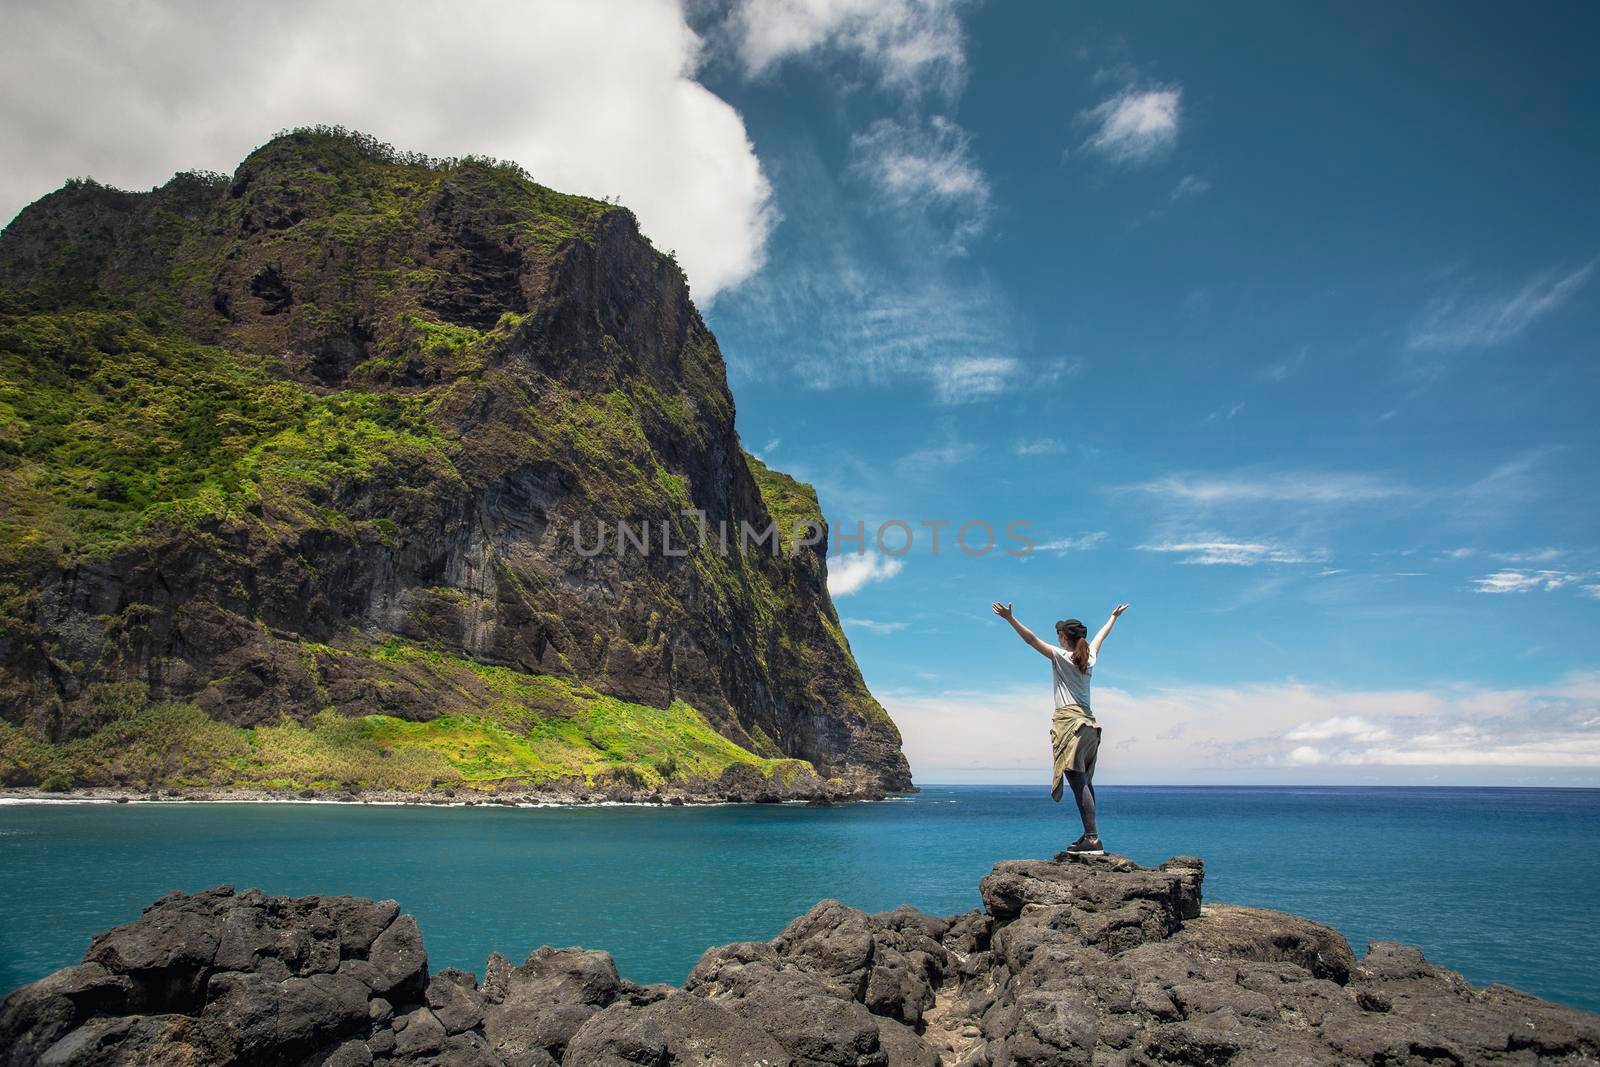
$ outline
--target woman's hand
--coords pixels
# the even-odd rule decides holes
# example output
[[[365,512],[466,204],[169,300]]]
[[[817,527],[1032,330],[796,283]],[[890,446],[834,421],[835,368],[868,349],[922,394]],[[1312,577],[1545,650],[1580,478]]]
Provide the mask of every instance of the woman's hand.
[[[1012,605],[1008,603],[993,602],[991,608],[994,614],[1008,621],[1012,621]]]
[[[1127,603],[1117,604],[1112,613],[1112,618],[1117,618],[1131,606]]]

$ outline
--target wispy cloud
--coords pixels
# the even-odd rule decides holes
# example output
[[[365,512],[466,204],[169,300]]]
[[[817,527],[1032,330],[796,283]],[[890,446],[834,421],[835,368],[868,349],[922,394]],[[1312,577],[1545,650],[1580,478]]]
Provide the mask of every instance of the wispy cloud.
[[[1195,175],[1184,175],[1170,193],[1169,200],[1175,203],[1179,201],[1203,195],[1212,189],[1212,184],[1207,180]]]
[[[840,620],[848,627],[861,629],[879,635],[889,635],[906,629],[910,624],[899,621],[881,621],[865,618],[845,617]]]
[[[870,583],[888,581],[903,570],[903,561],[874,552],[860,552],[829,557],[827,582],[830,595],[836,599],[852,595]]]
[[[1341,526],[1368,513],[1371,504],[1402,499],[1407,488],[1378,474],[1331,471],[1246,470],[1219,474],[1176,473],[1142,482],[1111,486],[1108,493],[1151,502],[1156,520],[1153,532],[1147,535],[1141,550],[1171,554],[1184,564],[1245,566],[1326,563],[1331,556],[1327,548]]]
[[[1593,260],[1572,272],[1550,271],[1533,278],[1515,291],[1496,293],[1455,293],[1437,297],[1424,308],[1413,324],[1407,342],[1407,347],[1414,351],[1444,352],[1498,345],[1519,335],[1536,322],[1562,306],[1589,283],[1600,260]]]
[[[972,154],[971,136],[952,120],[936,115],[924,122],[881,118],[851,138],[852,172],[868,180],[888,204],[902,210],[912,209],[933,220],[935,215],[949,215],[949,251],[963,253],[969,241],[984,230],[990,213],[990,182]]]
[[[1302,550],[1289,545],[1264,542],[1247,542],[1216,538],[1210,539],[1143,544],[1136,546],[1140,551],[1183,555],[1183,564],[1251,566],[1267,563],[1301,564],[1324,562],[1327,558],[1326,552]]]
[[[1029,441],[1018,441],[1012,449],[1015,454],[1022,457],[1048,455],[1058,455],[1063,453],[1067,450],[1065,444],[1054,438],[1042,438]]]
[[[1335,472],[1287,472],[1270,474],[1221,476],[1179,475],[1118,487],[1121,491],[1132,491],[1194,504],[1219,505],[1246,502],[1271,502],[1338,505],[1392,499],[1408,492],[1404,486],[1375,475]]]
[[[1014,328],[1017,317],[1004,293],[980,283],[956,282],[940,274],[930,254],[917,267],[897,272],[866,267],[867,250],[855,250],[855,234],[829,232],[793,256],[775,263],[735,291],[723,295],[716,307],[719,337],[730,324],[754,335],[744,347],[770,345],[787,353],[782,361],[749,361],[730,354],[730,365],[739,373],[764,376],[789,374],[810,388],[829,389],[865,384],[902,386],[909,380],[927,382],[936,392],[975,360],[1006,359],[1020,347]]]
[[[1519,564],[1548,563],[1560,559],[1565,555],[1564,551],[1551,547],[1541,549],[1521,552],[1511,552],[1493,553],[1493,558],[1504,562]]]
[[[1549,476],[1544,469],[1551,458],[1564,449],[1550,446],[1526,450],[1513,458],[1496,465],[1485,475],[1451,494],[1448,504],[1452,519],[1460,525],[1471,528],[1482,528],[1503,524],[1539,499],[1546,490]]]
[[[957,404],[983,400],[1007,391],[1014,387],[1021,371],[1022,364],[1015,358],[994,356],[967,356],[948,359],[934,364],[930,369],[937,397],[944,404]]]
[[[981,450],[980,446],[970,443],[958,443],[948,445],[918,449],[900,458],[895,464],[895,471],[904,477],[933,468],[948,466],[965,462],[976,456]]]
[[[1182,90],[1177,85],[1146,90],[1130,88],[1081,114],[1081,120],[1095,125],[1095,130],[1083,143],[1084,148],[1099,154],[1116,164],[1136,166],[1152,162],[1169,153],[1179,136]]]
[[[1053,540],[1035,545],[1035,551],[1081,551],[1092,550],[1106,541],[1109,535],[1104,531],[1096,531],[1077,536]]]
[[[882,86],[912,97],[932,90],[952,95],[960,90],[967,72],[964,38],[955,0],[742,0],[731,12],[726,23],[738,56],[748,76],[760,76],[788,59],[815,55],[828,49],[853,55],[874,70]]]
[[[1582,581],[1584,576],[1565,571],[1547,570],[1530,571],[1518,569],[1507,569],[1473,579],[1477,592],[1492,594],[1524,593],[1535,591],[1552,591]]]
[[[1240,413],[1246,406],[1245,401],[1236,401],[1230,405],[1213,411],[1206,417],[1208,422],[1230,421]]]
[[[1306,362],[1309,354],[1309,346],[1302,345],[1296,352],[1289,356],[1268,365],[1263,375],[1268,381],[1280,384],[1288,380],[1297,373]]]

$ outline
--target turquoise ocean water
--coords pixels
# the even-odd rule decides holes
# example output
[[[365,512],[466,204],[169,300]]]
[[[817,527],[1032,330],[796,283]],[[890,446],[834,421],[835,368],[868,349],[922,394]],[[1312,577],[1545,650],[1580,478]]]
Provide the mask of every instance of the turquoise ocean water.
[[[221,883],[292,895],[342,893],[397,899],[422,925],[432,968],[454,965],[480,972],[491,949],[517,960],[541,943],[611,950],[624,974],[638,981],[680,981],[705,947],[739,939],[768,938],[819,899],[831,896],[872,911],[908,902],[931,913],[952,913],[978,906],[977,881],[999,859],[1048,856],[1079,833],[1073,811],[1032,787],[929,787],[906,799],[828,809],[782,806],[538,809],[216,804],[0,805],[0,992],[79,960],[92,934],[136,918],[143,906],[171,889],[196,890]],[[1479,984],[1497,980],[1572,1005],[1600,1011],[1600,790],[1138,787],[1101,787],[1102,829],[1108,847],[1149,865],[1181,852],[1207,859],[1206,899],[1280,908],[1330,923],[1361,953],[1369,939],[1407,940]]]

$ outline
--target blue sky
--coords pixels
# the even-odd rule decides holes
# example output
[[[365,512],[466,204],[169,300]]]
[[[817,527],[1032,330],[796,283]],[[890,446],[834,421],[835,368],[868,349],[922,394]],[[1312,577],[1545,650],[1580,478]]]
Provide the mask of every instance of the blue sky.
[[[1029,519],[1039,541],[1072,545],[1018,559],[912,552],[836,601],[869,682],[902,723],[921,778],[995,780],[1033,774],[1047,701],[1045,665],[986,610],[1003,598],[1041,632],[1067,614],[1098,624],[1117,600],[1131,601],[1097,679],[1119,693],[1106,742],[1141,740],[1102,761],[1107,780],[1594,781],[1600,760],[1596,460],[1600,100],[1591,66],[1595,11],[1550,8],[1536,25],[1461,6],[1240,7],[957,6],[941,62],[897,71],[892,49],[833,39],[751,70],[714,65],[703,80],[743,114],[783,214],[760,272],[712,301],[707,315],[729,359],[743,438],[772,463],[815,483],[831,520]],[[1495,760],[1510,739],[1557,772],[1435,762]]]
[[[1004,598],[1037,630],[1068,614],[1097,625],[1119,599],[1132,602],[1095,678],[1108,781],[1600,783],[1600,553],[1593,408],[1600,393],[1600,88],[1592,71],[1600,9],[1555,3],[1518,16],[1488,5],[1115,5],[829,0],[481,4],[450,22],[422,7],[292,2],[275,10],[282,34],[255,34],[244,13],[179,1],[108,13],[89,3],[19,4],[0,57],[8,101],[0,131],[19,152],[0,184],[3,217],[76,173],[143,188],[184,167],[228,168],[277,128],[337,121],[435,155],[480,152],[518,160],[551,185],[627,202],[659,246],[676,250],[727,358],[745,446],[815,486],[836,528],[902,519],[920,534],[906,556],[834,559],[835,600],[869,683],[900,724],[922,782],[1035,780],[1046,766],[1047,666],[987,610]],[[1041,547],[1024,558],[930,552],[923,520],[1026,521]]]

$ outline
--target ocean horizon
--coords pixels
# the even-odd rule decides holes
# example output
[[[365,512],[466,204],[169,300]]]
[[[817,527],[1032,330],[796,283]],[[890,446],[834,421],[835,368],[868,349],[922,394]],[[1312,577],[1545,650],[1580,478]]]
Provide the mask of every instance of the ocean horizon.
[[[7,990],[79,960],[92,935],[135,918],[165,892],[229,884],[289,895],[342,894],[395,899],[421,923],[433,970],[453,965],[480,973],[491,950],[517,961],[541,944],[605,949],[634,981],[680,982],[706,948],[736,940],[769,938],[820,899],[834,898],[873,912],[906,903],[938,915],[979,907],[978,880],[1001,859],[1047,858],[1079,833],[1075,812],[1035,786],[930,784],[887,801],[820,809],[796,805],[624,806],[526,808],[168,802],[156,804],[10,804],[0,807],[0,904],[9,916],[0,936],[0,989]],[[1587,920],[1600,885],[1600,789],[1519,787],[1108,785],[1099,788],[1106,847],[1148,865],[1181,853],[1206,859],[1205,900],[1281,909],[1334,926],[1360,956],[1370,940],[1407,941],[1479,985],[1498,982],[1577,1007],[1600,1010],[1600,980],[1590,963],[1600,951],[1600,933]]]

